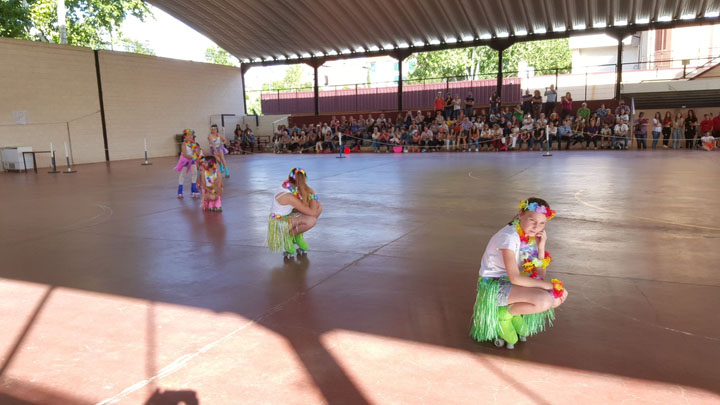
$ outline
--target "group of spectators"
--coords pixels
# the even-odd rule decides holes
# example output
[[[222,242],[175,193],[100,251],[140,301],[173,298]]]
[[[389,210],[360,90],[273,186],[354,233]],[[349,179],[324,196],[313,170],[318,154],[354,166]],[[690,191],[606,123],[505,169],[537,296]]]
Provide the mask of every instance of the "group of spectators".
[[[684,116],[678,112],[674,118],[668,110],[662,118],[659,111],[651,121],[641,112],[631,124],[631,109],[623,101],[613,110],[604,105],[592,112],[584,101],[575,111],[572,96],[568,91],[557,104],[557,92],[552,85],[545,89],[544,98],[537,89],[532,95],[527,89],[521,103],[511,108],[503,107],[497,94],[490,96],[488,109],[476,109],[473,94],[468,94],[464,100],[449,93],[444,97],[439,92],[434,104],[434,112],[411,111],[391,117],[367,115],[332,117],[330,122],[278,128],[272,138],[273,150],[277,153],[290,152],[301,153],[305,152],[328,153],[335,152],[340,145],[359,151],[361,146],[371,146],[374,151],[416,152],[447,151],[500,151],[558,147],[568,149],[578,144],[588,149],[608,148],[627,149],[632,138],[636,140],[638,149],[647,149],[648,133],[652,133],[652,149],[657,148],[662,136],[662,148],[699,147],[709,150],[717,146],[715,140],[720,134],[720,114],[716,117],[706,114],[703,121],[699,121],[692,109]]]

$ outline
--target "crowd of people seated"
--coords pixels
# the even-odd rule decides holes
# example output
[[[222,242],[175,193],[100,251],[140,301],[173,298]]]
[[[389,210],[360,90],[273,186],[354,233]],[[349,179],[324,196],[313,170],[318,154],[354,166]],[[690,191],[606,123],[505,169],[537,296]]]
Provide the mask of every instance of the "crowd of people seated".
[[[488,101],[489,109],[476,109],[472,93],[463,100],[457,95],[448,94],[443,98],[440,92],[434,102],[435,112],[410,111],[396,115],[394,119],[385,115],[333,116],[329,122],[289,127],[280,126],[275,132],[272,141],[274,153],[333,153],[342,145],[358,152],[362,146],[370,146],[374,152],[491,151],[530,150],[579,147],[587,149],[628,149],[632,140],[636,141],[638,149],[647,149],[651,140],[651,148],[700,148],[711,150],[717,148],[717,139],[720,134],[720,115],[707,114],[700,122],[691,109],[685,115],[657,112],[651,120],[642,112],[631,120],[631,109],[622,99],[614,110],[603,106],[592,112],[584,102],[574,109],[572,95],[568,92],[556,104],[556,92],[552,85],[545,91],[545,103],[539,91],[526,91],[521,103],[511,108],[501,106],[499,97],[494,93]]]

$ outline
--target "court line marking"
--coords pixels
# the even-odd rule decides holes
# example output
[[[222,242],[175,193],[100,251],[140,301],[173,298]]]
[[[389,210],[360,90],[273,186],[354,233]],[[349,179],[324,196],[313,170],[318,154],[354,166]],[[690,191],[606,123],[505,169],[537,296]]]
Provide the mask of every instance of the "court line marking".
[[[631,218],[653,222],[685,227],[717,231],[720,231],[720,228],[698,225],[687,224],[678,222],[664,220],[640,216],[624,213],[620,214]],[[588,207],[593,208],[597,210],[614,214],[617,214],[617,211],[604,208],[598,206],[587,202],[580,198],[579,195],[585,191],[583,190],[579,190],[574,194],[575,199],[580,203]]]

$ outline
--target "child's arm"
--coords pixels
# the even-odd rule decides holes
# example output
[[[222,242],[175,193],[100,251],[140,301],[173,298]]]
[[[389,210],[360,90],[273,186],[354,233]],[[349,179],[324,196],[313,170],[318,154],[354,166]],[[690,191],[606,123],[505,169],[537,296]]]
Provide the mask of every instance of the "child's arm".
[[[307,215],[316,217],[320,214],[317,211],[319,206],[311,204],[308,206],[304,205],[301,201],[291,194],[288,193],[281,196],[277,199],[280,204],[286,205],[290,205],[299,212],[305,215]]]
[[[216,191],[216,194],[221,197],[223,192],[224,187],[224,183],[222,177],[220,176],[218,176],[213,187]]]
[[[505,266],[510,282],[514,285],[524,287],[539,288],[547,290],[552,290],[554,285],[550,282],[542,280],[537,280],[520,274],[519,268],[515,258],[515,253],[509,249],[500,249],[502,253]]]

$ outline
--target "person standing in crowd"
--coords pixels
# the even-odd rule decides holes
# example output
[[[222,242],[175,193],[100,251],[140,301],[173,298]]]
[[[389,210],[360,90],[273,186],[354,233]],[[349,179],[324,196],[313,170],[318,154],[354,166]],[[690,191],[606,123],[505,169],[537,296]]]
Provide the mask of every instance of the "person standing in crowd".
[[[662,131],[663,137],[663,148],[667,149],[669,143],[673,122],[672,115],[670,111],[666,111],[665,115],[663,119],[663,127]]]
[[[489,100],[489,111],[490,115],[497,114],[499,110],[500,106],[500,98],[497,93],[498,92],[493,92]]]
[[[712,134],[713,130],[713,121],[710,116],[710,115],[706,113],[703,120],[700,124],[700,130],[703,135],[709,132],[710,133]],[[700,145],[700,143],[698,140],[698,145]]]
[[[448,120],[452,118],[454,101],[450,93],[448,92],[444,100],[444,116],[445,120]]]
[[[570,92],[566,92],[566,95],[561,98],[561,119],[565,120],[564,119],[572,116],[573,100]]]
[[[462,109],[463,102],[459,95],[456,95],[453,101],[453,114],[452,119],[457,120],[460,116]]]
[[[465,115],[468,118],[472,118],[474,115],[474,111],[473,111],[475,100],[472,94],[473,93],[468,93],[467,97],[465,99],[464,109]]]
[[[436,97],[434,101],[434,107],[435,115],[437,115],[437,113],[442,113],[444,108],[445,103],[442,97],[442,93],[438,92]]]
[[[532,101],[532,116],[536,118],[539,117],[542,111],[542,97],[539,90],[535,90],[533,94]]]
[[[692,149],[694,144],[697,140],[697,132],[698,120],[694,112],[691,108],[688,112],[684,122],[685,136],[685,145],[686,149]]]
[[[655,113],[652,124],[652,134],[653,138],[652,149],[656,149],[662,130],[662,119],[661,114],[659,111]]]
[[[522,97],[522,110],[524,114],[532,114],[532,100],[533,96],[530,93],[529,89],[526,89],[525,93]]]
[[[552,83],[549,88],[545,87],[545,95],[546,99],[545,108],[545,114],[549,117],[555,110],[557,99],[557,93]]]
[[[678,149],[681,147],[682,143],[684,124],[684,119],[681,113],[677,112],[675,118],[672,123],[672,141],[673,139],[672,148],[674,149]]]
[[[641,150],[647,149],[646,139],[647,137],[647,127],[649,120],[644,117],[644,112],[640,112],[639,114],[637,123],[635,125],[635,135],[637,143],[638,149]]]

